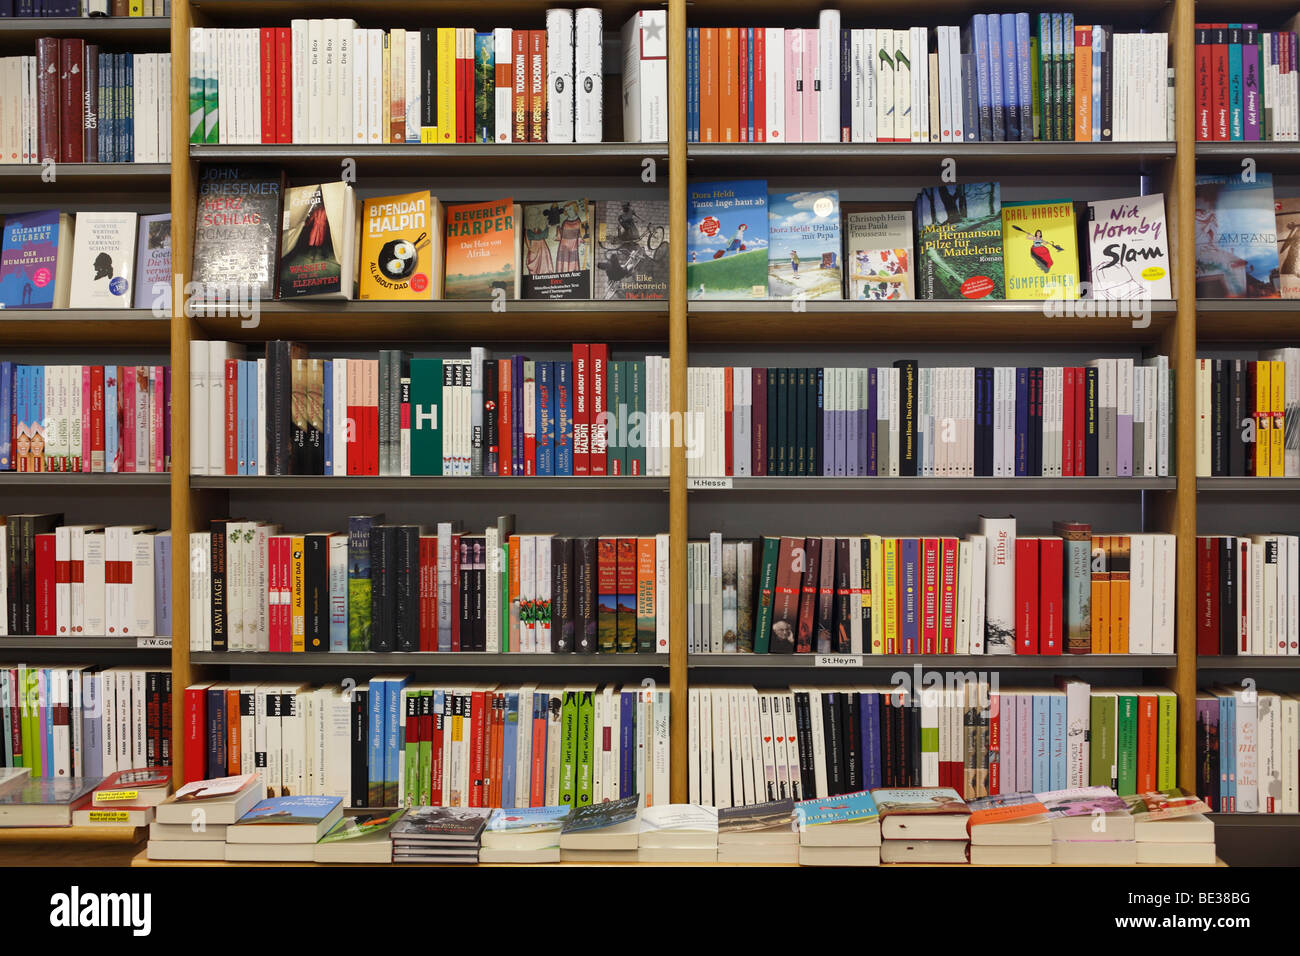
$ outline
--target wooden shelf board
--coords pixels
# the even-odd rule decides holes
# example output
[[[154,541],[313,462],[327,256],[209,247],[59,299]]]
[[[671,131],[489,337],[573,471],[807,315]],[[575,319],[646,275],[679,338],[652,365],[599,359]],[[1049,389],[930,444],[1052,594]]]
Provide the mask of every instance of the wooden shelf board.
[[[121,163],[57,163],[54,168],[55,180],[47,182],[42,179],[43,166],[35,164],[0,164],[0,194],[24,193],[28,204],[35,201],[30,198],[33,191],[53,195],[63,192],[128,193],[138,198],[142,193],[156,194],[159,200],[165,196],[169,187],[171,171],[171,164]]]
[[[1300,491],[1300,478],[1242,477],[1197,477],[1196,482],[1196,490],[1200,493],[1225,493],[1248,492],[1283,493],[1292,494]]]
[[[25,473],[6,471],[0,473],[0,486],[16,486],[42,490],[58,488],[84,489],[88,487],[102,488],[117,487],[148,487],[164,489],[170,486],[170,473],[69,473],[51,472]]]
[[[101,844],[105,843],[128,844],[138,844],[147,837],[148,827],[106,826],[0,827],[0,847],[35,843],[44,844]]]
[[[133,52],[144,47],[166,49],[170,36],[170,21],[168,17],[15,17],[4,19],[0,47],[29,55],[35,50],[33,45],[35,38],[48,36],[85,38],[94,42],[118,46],[128,43]]]
[[[895,655],[864,655],[862,671],[892,670],[911,667],[999,670],[1051,670],[1067,672],[1079,670],[1168,668],[1176,665],[1176,655],[1104,655],[1100,654],[1047,656],[1023,655]],[[852,667],[815,668],[816,654],[690,654],[689,667],[693,669],[816,670],[821,674],[842,676],[860,670]]]
[[[169,340],[170,316],[155,317],[150,310],[122,310],[114,311],[71,309],[56,310],[0,309],[0,344],[8,346],[64,346],[74,349],[86,346],[131,345],[166,346]]]
[[[666,668],[670,663],[666,654],[540,654],[463,652],[457,653],[401,652],[264,653],[260,652],[189,652],[191,663],[234,666],[275,667],[288,666],[305,667],[355,668],[360,666],[426,668],[487,669],[577,669],[592,668],[625,670]]]
[[[809,476],[805,477],[730,477],[731,488],[690,487],[688,478],[688,490],[694,495],[814,493],[849,493],[857,495],[927,492],[981,492],[1015,494],[1033,493],[1060,494],[1069,492],[1118,493],[1173,490],[1176,486],[1176,478],[998,478],[980,477],[958,478],[890,477],[865,477],[849,478]]]
[[[306,490],[351,493],[359,491],[422,492],[440,491],[459,495],[470,493],[495,494],[546,494],[558,492],[647,493],[662,493],[668,490],[668,478],[620,477],[491,477],[463,478],[431,476],[376,477],[338,476],[190,476],[189,483],[192,488],[233,490],[284,491]]]
[[[1204,671],[1274,670],[1300,670],[1300,656],[1238,655],[1202,655],[1197,658],[1197,669]]]
[[[1300,339],[1300,301],[1279,299],[1255,300],[1229,299],[1201,299],[1196,302],[1197,336],[1198,344],[1219,343],[1249,343],[1260,342],[1273,346],[1292,344]],[[1296,153],[1300,155],[1300,145],[1289,144]]]

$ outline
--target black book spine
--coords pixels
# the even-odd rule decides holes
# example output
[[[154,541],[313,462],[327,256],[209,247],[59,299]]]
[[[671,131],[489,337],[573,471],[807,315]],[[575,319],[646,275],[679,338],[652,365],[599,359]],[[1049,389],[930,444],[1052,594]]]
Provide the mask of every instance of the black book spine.
[[[825,443],[826,437],[824,431],[825,381],[824,368],[819,368],[814,369],[816,400],[814,418],[814,432],[815,436],[812,447],[812,475],[823,475],[826,461],[825,450]]]
[[[1236,601],[1237,586],[1236,581],[1237,571],[1236,538],[1231,536],[1223,536],[1218,539],[1220,546],[1219,550],[1220,624],[1220,653],[1224,655],[1235,655],[1237,651],[1236,637],[1238,620],[1238,611]]]
[[[35,635],[35,595],[36,591],[35,554],[35,542],[36,530],[34,517],[25,515],[20,525],[20,589],[22,614],[20,631],[15,632],[21,635]]]
[[[1113,107],[1113,60],[1112,51],[1114,31],[1112,26],[1101,26],[1104,36],[1101,54],[1100,139],[1104,142],[1112,141],[1114,120],[1112,111]]]
[[[7,592],[7,634],[16,636],[22,634],[21,626],[23,605],[21,585],[21,551],[20,542],[22,518],[18,516],[11,516],[7,522],[5,568]]]
[[[162,701],[162,726],[160,753],[161,766],[172,766],[171,732],[170,734],[173,701],[172,700],[172,677],[170,671],[163,671],[161,675]]]
[[[474,614],[473,630],[476,650],[483,653],[487,650],[486,631],[487,612],[486,605],[486,576],[487,572],[486,555],[486,542],[484,536],[475,536],[472,541],[474,600],[473,604]]]
[[[393,441],[390,411],[393,403],[396,384],[393,373],[392,350],[380,350],[378,362],[378,462],[380,475],[392,475],[396,473],[392,466]]]
[[[1225,371],[1225,360],[1216,359],[1211,362],[1211,472],[1213,476],[1223,476],[1227,474],[1227,433],[1225,415],[1226,409],[1223,400]]]
[[[396,586],[395,645],[397,651],[419,651],[419,528],[415,526],[401,526],[397,528],[395,582]]]
[[[228,650],[227,638],[226,599],[227,518],[211,521],[211,553],[210,557],[212,652],[220,652]]]
[[[1084,369],[1085,378],[1084,411],[1086,476],[1094,477],[1098,475],[1098,369],[1092,365]]]
[[[812,798],[816,793],[812,759],[810,702],[808,692],[795,692],[795,704],[797,739],[800,775],[800,799]]]
[[[472,614],[471,563],[469,559],[470,547],[468,536],[461,535],[458,548],[460,573],[458,578],[457,599],[457,612],[459,617],[460,651],[472,651],[474,647],[471,628]]]
[[[1032,400],[1031,409],[1030,435],[1032,454],[1030,469],[1030,476],[1042,477],[1043,443],[1043,379],[1044,373],[1042,368],[1031,368],[1030,373],[1030,383]]]
[[[370,539],[371,575],[372,592],[371,607],[371,631],[370,650],[378,652],[392,652],[395,646],[394,619],[396,591],[394,579],[396,543],[396,526],[380,525],[372,528]]]
[[[574,649],[574,623],[572,599],[572,577],[573,539],[554,535],[551,539],[551,610],[552,620],[551,625],[552,653],[571,653]]]
[[[489,476],[497,475],[499,467],[499,418],[497,405],[498,383],[498,367],[496,361],[489,360],[484,363],[483,378],[483,395],[484,405],[483,414],[484,436],[484,473]]]
[[[833,631],[833,645],[836,653],[847,654],[851,651],[851,631],[853,611],[849,569],[851,540],[847,538],[836,538],[835,543],[835,610]]]
[[[770,476],[779,475],[777,454],[779,425],[781,420],[780,415],[778,380],[779,369],[772,367],[766,369],[766,403],[767,419],[765,435],[766,473]]]
[[[1245,458],[1248,447],[1244,440],[1245,418],[1245,387],[1244,364],[1241,359],[1233,359],[1229,364],[1228,370],[1229,384],[1229,410],[1228,425],[1229,475],[1236,477],[1245,476]]]
[[[597,652],[597,609],[596,605],[597,569],[596,539],[590,537],[574,538],[574,615],[577,652],[593,654]]]
[[[845,780],[846,792],[855,793],[864,788],[863,780],[861,726],[861,694],[855,691],[840,695],[844,702],[846,721],[846,731],[843,737],[845,749],[845,758],[844,763],[846,774]]]
[[[353,690],[351,696],[351,725],[350,740],[351,758],[350,762],[351,794],[350,807],[368,807],[368,687],[361,687]]]
[[[303,561],[305,650],[310,653],[328,652],[330,643],[328,560],[328,547],[329,535],[313,533],[304,536],[304,556]]]
[[[826,691],[821,693],[821,704],[825,752],[824,756],[828,795],[837,795],[844,792],[841,761],[841,730],[836,721],[837,711],[835,702],[836,692]]]
[[[425,128],[437,127],[437,58],[436,29],[425,28],[420,30],[420,78],[422,91],[421,106],[421,125]]]
[[[792,386],[794,390],[793,412],[794,416],[789,435],[791,446],[792,475],[801,476],[808,475],[806,453],[808,414],[808,368],[793,369]]]
[[[918,363],[914,360],[901,360],[893,362],[894,367],[900,368],[899,418],[899,475],[905,477],[915,477],[917,473],[917,425],[916,412]]]
[[[783,395],[783,428],[781,438],[781,474],[785,476],[794,476],[796,472],[794,449],[796,439],[798,402],[797,397],[797,374],[794,368],[784,368],[783,373],[782,389]]]
[[[921,782],[920,759],[921,746],[920,715],[920,707],[909,706],[904,710],[907,722],[908,758],[908,786],[920,786]]]
[[[884,787],[894,787],[898,784],[895,772],[895,730],[893,719],[895,709],[890,693],[880,693],[878,697],[880,738],[881,779]]]

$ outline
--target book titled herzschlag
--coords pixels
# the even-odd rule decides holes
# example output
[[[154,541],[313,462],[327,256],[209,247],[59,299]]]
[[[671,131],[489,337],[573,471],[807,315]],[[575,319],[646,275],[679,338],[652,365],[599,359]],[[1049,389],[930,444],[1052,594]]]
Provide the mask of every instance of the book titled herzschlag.
[[[202,166],[199,175],[192,277],[198,299],[207,302],[232,300],[244,288],[261,300],[276,299],[284,180],[283,170],[268,166],[223,164]]]

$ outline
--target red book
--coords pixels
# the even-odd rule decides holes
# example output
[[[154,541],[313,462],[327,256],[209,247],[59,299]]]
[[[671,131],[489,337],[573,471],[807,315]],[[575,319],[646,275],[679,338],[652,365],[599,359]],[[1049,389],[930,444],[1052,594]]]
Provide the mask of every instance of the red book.
[[[418,698],[417,707],[417,719],[421,743],[427,741],[431,744],[431,754],[438,746],[439,742],[434,740],[434,724],[432,710],[432,695],[425,694]],[[431,774],[420,781],[420,791],[429,786],[431,799],[436,799],[431,787]]]
[[[528,126],[528,142],[546,142],[546,112],[547,106],[546,83],[546,30],[528,30],[529,51],[528,56],[529,113]]]
[[[72,580],[70,551],[67,558],[60,559],[58,554],[57,541],[56,542],[54,568],[56,595],[58,586],[63,585],[68,586],[66,592],[70,594],[70,587]],[[66,620],[62,625],[58,625],[56,629],[59,636],[66,636],[68,632],[68,626]],[[57,621],[57,612],[55,616]]]
[[[239,444],[238,427],[239,419],[238,396],[238,377],[239,359],[227,359],[225,363],[225,434],[224,438],[225,460],[224,466],[226,475],[239,475]]]
[[[276,103],[278,84],[276,65],[276,28],[260,28],[259,37],[259,80],[261,119],[261,143],[272,144],[278,142],[277,121],[278,112]]]
[[[104,404],[105,400],[104,389],[105,371],[103,366],[91,366],[90,456],[91,470],[97,472],[105,472],[105,413]]]
[[[989,714],[989,737],[988,742],[989,758],[988,762],[989,768],[988,791],[989,795],[999,795],[1001,791],[1000,767],[1001,763],[1000,755],[1001,745],[1000,711],[1000,693],[990,693]]]
[[[1158,765],[1159,745],[1158,729],[1157,696],[1153,694],[1140,694],[1138,698],[1137,780],[1137,793],[1148,793],[1156,789],[1156,769]]]
[[[537,475],[537,429],[540,423],[535,412],[536,406],[536,392],[537,386],[535,370],[531,378],[525,373],[524,387],[521,393],[524,397],[525,407],[523,437],[524,475],[531,477]],[[528,426],[528,411],[532,411],[533,422],[531,432]],[[528,385],[532,384],[532,398],[530,403]],[[532,409],[526,408],[531,404]]]
[[[291,29],[278,27],[274,29],[275,85],[276,113],[275,122],[276,142],[290,144],[293,140],[292,115],[294,90],[292,71],[292,46]]]
[[[921,580],[922,584],[921,603],[921,653],[929,655],[938,652],[938,618],[940,559],[939,550],[939,540],[935,538],[922,538],[920,542],[921,548]]]
[[[425,652],[437,651],[436,592],[436,536],[425,535],[420,537],[418,546],[419,564],[418,578],[419,586],[419,650]]]
[[[751,458],[751,474],[755,476],[767,476],[766,450],[767,442],[767,368],[755,366],[752,371],[753,388],[751,433],[752,437]]]
[[[1195,25],[1195,55],[1196,137],[1197,141],[1212,141],[1212,119],[1214,103],[1211,62],[1212,53],[1209,41],[1211,32],[1209,24],[1199,23]]]
[[[1219,591],[1218,572],[1217,539],[1208,535],[1197,538],[1197,653],[1201,655],[1217,655],[1220,650],[1220,635],[1218,613],[1218,595]]]
[[[804,569],[801,577],[795,649],[795,653],[811,653],[813,649],[813,632],[819,593],[821,549],[821,538],[817,537],[804,538]]]
[[[512,111],[512,142],[528,142],[528,121],[530,113],[528,75],[528,31],[515,29],[512,34],[513,80]]]
[[[753,107],[754,121],[753,138],[755,142],[766,142],[766,117],[765,112],[766,84],[766,49],[765,45],[766,29],[756,28],[754,32],[754,43],[752,51],[754,96]]]
[[[60,55],[59,40],[55,38],[38,38],[36,42],[37,72],[37,162],[58,161],[62,155],[60,141],[60,95],[59,91]]]
[[[461,648],[460,619],[461,615],[460,599],[461,577],[461,543],[462,537],[460,533],[452,533],[451,538],[450,554],[451,562],[451,648],[451,652],[459,652]]]
[[[183,743],[183,760],[184,782],[190,783],[206,779],[207,732],[206,701],[208,684],[202,683],[185,687],[185,735]]]
[[[378,476],[379,472],[378,461],[378,422],[377,377],[373,383],[375,387],[372,391],[369,403],[365,406],[366,416],[366,474],[372,476]],[[372,374],[377,375],[377,363],[372,363]]]
[[[465,41],[463,28],[456,28],[456,37],[454,67],[454,107],[456,115],[456,142],[461,143],[468,142],[467,131],[468,116],[466,110],[465,90],[466,84],[465,57]]]
[[[1039,540],[1040,611],[1039,618],[1039,643],[1040,653],[1046,655],[1061,655],[1063,642],[1064,587],[1063,539],[1055,537],[1045,537]]]
[[[85,92],[83,68],[84,64],[84,40],[67,38],[59,40],[59,89],[60,157],[61,162],[79,163],[84,161]]]
[[[513,444],[510,438],[511,434],[513,409],[511,403],[512,372],[513,364],[509,359],[498,360],[498,398],[497,402],[499,446],[498,467],[498,476],[509,477],[512,473],[512,458]]]
[[[465,81],[462,96],[465,114],[464,135],[464,141],[471,143],[476,141],[475,73],[475,32],[472,28],[467,31],[466,51],[463,66]]]
[[[607,474],[607,435],[605,414],[607,410],[607,371],[609,359],[608,345],[592,343],[589,347],[590,370],[589,379],[590,388],[589,421],[589,473],[593,476],[603,476]]]
[[[1086,373],[1082,367],[1076,367],[1075,371],[1074,420],[1074,448],[1075,476],[1083,476],[1087,475],[1086,464]]]
[[[55,554],[55,535],[51,533],[35,535],[35,634],[43,636],[54,636],[56,632],[56,583],[58,578]]]
[[[1021,654],[1039,654],[1038,630],[1039,626],[1039,542],[1037,538],[1019,537],[1016,541],[1016,568],[1015,597],[1016,653]]]
[[[572,348],[574,405],[572,426],[573,430],[573,472],[575,476],[585,476],[591,474],[591,426],[590,403],[591,392],[590,347],[585,344],[575,344]],[[501,434],[509,434],[503,430]]]
[[[738,51],[737,72],[738,102],[738,139],[742,142],[749,142],[749,129],[748,125],[749,107],[749,96],[747,71],[749,66],[750,54],[748,43],[749,31],[743,27],[737,30]]]
[[[1224,23],[1210,24],[1211,34],[1210,67],[1212,72],[1211,83],[1211,127],[1212,139],[1216,141],[1225,141],[1230,139],[1229,111],[1230,102],[1229,87],[1228,24]]]
[[[279,551],[278,535],[270,535],[267,539],[267,592],[265,598],[267,605],[268,651],[274,653],[279,652],[279,589],[280,583],[278,567]]]
[[[545,805],[546,749],[547,735],[546,716],[550,708],[549,692],[541,691],[547,698],[547,705],[542,711],[540,716],[535,716],[532,723],[533,735],[532,743],[531,791],[529,797],[529,805],[539,807]]]
[[[724,475],[731,476],[735,474],[734,450],[733,445],[734,425],[733,418],[735,413],[734,396],[734,367],[724,367]]]
[[[1251,602],[1247,590],[1248,573],[1258,573],[1264,563],[1258,551],[1252,552],[1257,555],[1255,567],[1249,567],[1252,553],[1250,543],[1241,537],[1236,544],[1238,556],[1236,583],[1237,589],[1237,605],[1239,610],[1237,626],[1237,645],[1239,654],[1248,654],[1250,635],[1248,609]]]
[[[121,472],[135,472],[136,448],[136,375],[134,366],[119,366],[119,399],[121,412],[120,431],[120,440],[122,460]]]
[[[946,654],[955,653],[955,648],[957,613],[957,582],[959,558],[959,541],[955,538],[942,538],[940,544],[941,569],[940,579],[939,653]]]
[[[1063,367],[1062,404],[1062,417],[1063,433],[1062,438],[1061,477],[1075,476],[1074,446],[1075,392],[1075,367]]]

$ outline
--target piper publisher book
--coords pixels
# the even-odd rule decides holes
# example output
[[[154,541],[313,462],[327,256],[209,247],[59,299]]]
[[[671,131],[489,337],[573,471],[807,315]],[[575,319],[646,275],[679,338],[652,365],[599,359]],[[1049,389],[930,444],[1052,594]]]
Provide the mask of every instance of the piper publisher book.
[[[1171,298],[1170,264],[1163,195],[1158,193],[1138,197],[1088,202],[1087,236],[1091,274],[1089,296],[1098,300],[1165,299]]]
[[[1005,203],[1002,208],[1002,240],[1006,299],[1041,300],[1052,298],[1074,299],[1079,297],[1079,267],[1074,207],[1071,201]]]
[[[842,244],[839,193],[831,190],[771,194],[768,198],[769,223],[768,290],[770,297],[778,299],[839,299],[843,298],[841,256]]]
[[[910,300],[915,299],[913,248],[913,218],[910,210],[882,210],[878,211],[846,212],[844,216],[846,259],[844,267],[847,271],[849,299],[869,301]]]
[[[596,224],[594,288],[594,298],[608,300],[666,299],[668,294],[669,270],[668,204],[660,200],[597,201],[595,218]]]
[[[766,299],[768,294],[768,232],[767,187],[764,179],[693,184],[688,189],[687,296],[692,299]]]
[[[1279,262],[1272,180],[1271,173],[1257,173],[1253,182],[1244,182],[1241,176],[1197,176],[1195,205],[1196,255],[1196,293],[1198,298],[1280,298]]]
[[[483,203],[449,205],[446,210],[445,299],[492,299],[501,293],[508,299],[519,299],[520,280],[519,275],[520,236],[517,220],[519,208],[510,197]]]
[[[592,292],[592,203],[584,198],[564,201],[523,204],[524,236],[524,256],[523,297],[529,299],[590,299]]]
[[[1000,183],[975,183],[963,185],[954,184],[926,188],[916,197],[918,299],[1004,299],[1004,280]]]

